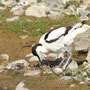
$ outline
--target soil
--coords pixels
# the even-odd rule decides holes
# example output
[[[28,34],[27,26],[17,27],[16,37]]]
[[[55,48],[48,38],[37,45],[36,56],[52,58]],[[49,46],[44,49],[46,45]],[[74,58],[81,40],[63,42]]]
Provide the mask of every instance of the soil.
[[[0,73],[0,90],[15,90],[16,86],[20,83],[18,82],[24,81],[25,83],[25,87],[29,88],[31,90],[90,90],[90,84],[87,83],[83,85],[81,85],[77,82],[71,81],[73,82],[61,82],[58,80],[60,77],[61,76],[53,75],[43,75],[35,77],[25,77],[23,74],[23,72],[14,71],[10,70],[9,71],[5,70],[5,71]],[[25,39],[24,40],[19,38],[19,35],[14,34],[12,33],[8,33],[10,32],[5,33],[1,31],[0,32],[0,54],[8,54],[10,57],[9,62],[21,59],[25,59],[25,56],[30,53],[31,53],[31,47],[22,47],[28,45],[33,45],[38,42],[40,36],[35,36],[29,35],[29,37]],[[71,84],[75,84],[75,87],[70,87]],[[0,60],[0,64],[4,61]]]

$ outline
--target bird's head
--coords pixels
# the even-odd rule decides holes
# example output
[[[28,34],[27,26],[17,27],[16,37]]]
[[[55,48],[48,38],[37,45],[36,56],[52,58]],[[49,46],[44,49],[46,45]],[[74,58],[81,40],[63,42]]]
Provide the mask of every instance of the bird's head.
[[[39,43],[35,45],[32,47],[32,53],[33,55],[38,57],[39,61],[41,62],[43,59],[44,58],[42,52],[41,54],[42,48],[42,44]]]

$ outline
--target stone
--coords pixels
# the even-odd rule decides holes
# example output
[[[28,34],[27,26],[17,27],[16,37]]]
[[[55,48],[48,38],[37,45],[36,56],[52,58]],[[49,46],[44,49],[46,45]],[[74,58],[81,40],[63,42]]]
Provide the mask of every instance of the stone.
[[[84,70],[82,73],[83,76],[87,76],[87,74]]]
[[[10,12],[14,12],[13,13],[17,11],[23,10],[24,7],[20,5],[16,5],[15,7],[11,8]]]
[[[25,39],[29,36],[27,35],[22,35],[18,37],[21,39]]]
[[[28,6],[29,5],[33,5],[37,4],[37,0],[20,0],[18,4],[19,5]]]
[[[64,76],[59,79],[59,80],[63,82],[70,81],[72,81],[72,77],[70,76]]]
[[[7,69],[18,69],[20,67],[28,67],[29,65],[29,64],[26,60],[22,59],[21,60],[17,60],[8,64],[7,67]]]
[[[63,70],[60,68],[56,67],[52,69],[52,72],[57,75],[61,74],[62,72],[63,74]]]
[[[0,10],[5,10],[6,8],[0,6]]]
[[[14,17],[6,19],[7,22],[17,21],[19,18],[19,16],[14,16]]]
[[[49,13],[51,14],[48,15],[49,18],[54,19],[60,19],[64,16],[63,15],[61,12],[53,11]]]
[[[0,66],[0,72],[2,72],[5,68],[5,66],[1,65]]]
[[[70,87],[75,87],[75,85],[73,84],[71,84]]]
[[[68,65],[67,69],[72,71],[77,70],[78,70],[78,66],[76,61],[72,60],[72,62]]]
[[[89,63],[90,61],[90,50],[89,48],[88,53],[86,59],[86,61],[87,59]]]
[[[80,17],[79,19],[80,21],[89,20],[89,17],[85,15],[81,16]]]
[[[1,0],[1,3],[6,6],[11,7],[17,4],[18,3],[14,0]]]
[[[0,60],[1,59],[9,60],[9,55],[7,54],[1,54],[0,56]]]
[[[18,10],[14,12],[13,11],[13,15],[23,15],[24,14],[24,10]]]
[[[15,90],[29,90],[29,89],[24,87],[24,82],[22,81],[17,85]]]
[[[33,57],[33,54],[31,53],[29,55],[28,53],[25,57],[27,58],[28,57]]]
[[[32,70],[29,71],[25,73],[24,72],[24,76],[37,76],[41,74],[40,70],[33,70],[31,71]]]
[[[30,58],[29,61],[29,62],[38,61],[39,61],[38,57],[36,56],[34,56]]]
[[[90,4],[90,0],[83,0],[83,3],[86,4]]]
[[[90,77],[86,77],[85,81],[88,83],[90,83]]]
[[[40,18],[41,17],[46,17],[46,12],[45,14],[46,7],[44,6],[33,5],[30,7],[28,7],[25,13],[26,16],[32,16]]]
[[[56,58],[57,56],[58,55],[54,53],[50,53],[49,52],[48,57],[52,57]]]
[[[79,12],[81,16],[86,16],[90,14],[90,10],[80,10]]]
[[[86,82],[82,81],[78,84],[86,84],[84,83]]]
[[[77,51],[83,51],[81,50],[85,51],[84,50],[86,51],[87,49],[87,52],[90,47],[90,30],[87,30],[87,31],[81,34],[76,37],[74,43],[76,52]]]
[[[45,4],[51,8],[52,9],[58,8],[59,9],[63,9],[64,7],[64,6],[61,0],[45,0]]]
[[[74,78],[73,76],[74,80],[79,81],[83,81],[84,80],[83,76],[80,75],[76,75]]]

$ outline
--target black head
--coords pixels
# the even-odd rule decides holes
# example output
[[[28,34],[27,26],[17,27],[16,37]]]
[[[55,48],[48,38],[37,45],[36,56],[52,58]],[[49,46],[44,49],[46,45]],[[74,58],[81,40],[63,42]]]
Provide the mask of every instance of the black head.
[[[38,56],[37,52],[36,51],[36,50],[38,46],[42,46],[43,45],[39,43],[35,45],[32,47],[32,53],[34,56]]]

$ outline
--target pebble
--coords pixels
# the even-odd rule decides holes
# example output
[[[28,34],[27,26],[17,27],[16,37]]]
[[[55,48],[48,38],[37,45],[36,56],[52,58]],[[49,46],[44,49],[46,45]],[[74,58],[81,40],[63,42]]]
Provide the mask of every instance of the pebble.
[[[18,37],[21,39],[25,39],[29,36],[27,35],[22,35]]]
[[[75,85],[73,84],[71,85],[69,86],[71,87],[75,87]]]
[[[40,75],[41,71],[40,73],[40,70],[33,70],[31,71],[32,70],[29,71],[23,75],[26,76],[35,76]]]
[[[0,60],[1,59],[9,60],[9,55],[7,54],[1,54],[0,56]]]
[[[86,77],[86,80],[84,80],[88,83],[90,83],[90,77]]]
[[[78,84],[86,84],[84,83],[86,82],[82,81]]]
[[[72,81],[72,78],[69,76],[62,76],[59,80],[63,82],[66,81]]]
[[[58,75],[64,72],[63,71],[61,68],[55,67],[57,68],[53,68],[52,71],[54,74]]]
[[[7,22],[17,21],[19,18],[19,16],[14,16],[14,17],[6,19]]]
[[[24,82],[21,81],[18,85],[17,85],[15,90],[30,90],[28,88],[24,88]]]

